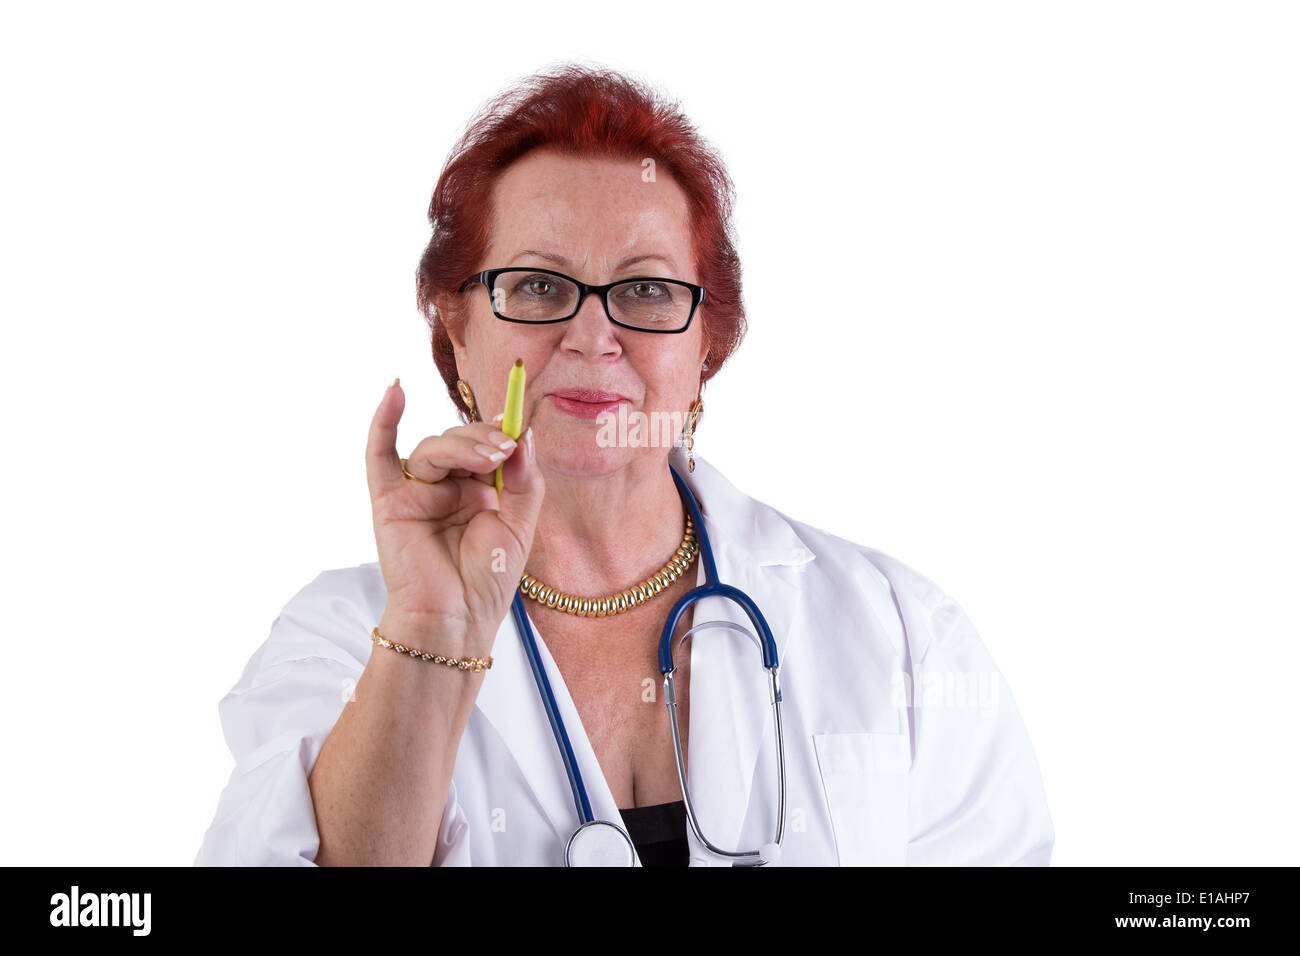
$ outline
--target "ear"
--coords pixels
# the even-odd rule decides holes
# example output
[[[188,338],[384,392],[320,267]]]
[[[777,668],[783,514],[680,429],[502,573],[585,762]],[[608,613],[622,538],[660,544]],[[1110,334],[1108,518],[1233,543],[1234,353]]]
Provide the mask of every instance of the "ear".
[[[435,297],[434,304],[455,354],[458,374],[467,366],[467,353],[464,334],[464,329],[469,320],[469,312],[463,301],[454,296],[440,295]]]

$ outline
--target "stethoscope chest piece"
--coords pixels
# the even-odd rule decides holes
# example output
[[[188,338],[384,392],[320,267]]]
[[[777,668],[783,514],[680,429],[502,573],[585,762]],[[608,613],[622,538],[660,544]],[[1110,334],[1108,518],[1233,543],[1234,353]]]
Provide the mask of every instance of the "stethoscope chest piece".
[[[635,850],[629,835],[621,828],[607,821],[592,820],[577,828],[567,842],[565,849],[565,862],[567,866],[588,867],[622,867],[635,865]]]

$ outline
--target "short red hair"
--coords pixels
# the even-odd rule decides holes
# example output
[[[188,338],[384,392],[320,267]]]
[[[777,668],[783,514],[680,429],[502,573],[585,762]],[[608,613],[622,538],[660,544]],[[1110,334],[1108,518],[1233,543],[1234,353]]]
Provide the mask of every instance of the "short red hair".
[[[693,254],[699,282],[708,292],[698,314],[708,346],[702,381],[711,379],[740,344],[746,329],[740,267],[731,220],[735,190],[720,156],[700,135],[676,105],[653,88],[614,71],[569,64],[538,72],[488,101],[473,118],[450,153],[434,190],[427,215],[434,230],[417,269],[417,303],[431,329],[433,358],[463,419],[469,416],[455,385],[458,375],[447,324],[457,327],[464,322],[461,285],[477,268],[487,248],[492,214],[491,192],[502,171],[531,150],[548,146],[569,153],[599,157],[655,160],[655,171],[666,171],[686,194],[691,221]]]

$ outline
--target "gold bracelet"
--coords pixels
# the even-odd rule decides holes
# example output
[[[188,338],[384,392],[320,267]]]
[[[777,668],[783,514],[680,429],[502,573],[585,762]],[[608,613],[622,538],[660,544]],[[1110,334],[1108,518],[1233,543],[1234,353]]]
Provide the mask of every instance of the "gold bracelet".
[[[492,667],[492,658],[467,658],[461,659],[434,654],[392,642],[381,636],[376,627],[372,631],[372,643],[376,643],[412,657],[469,671],[478,672]]]

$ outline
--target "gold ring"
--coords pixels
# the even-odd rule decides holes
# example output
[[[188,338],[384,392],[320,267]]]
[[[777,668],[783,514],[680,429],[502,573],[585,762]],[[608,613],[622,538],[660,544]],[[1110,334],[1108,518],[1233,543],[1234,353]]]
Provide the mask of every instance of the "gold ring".
[[[400,460],[401,467],[404,475],[407,479],[431,485],[437,484],[437,482],[428,481],[412,474],[411,474],[407,468],[407,463],[408,459],[402,457]]]

